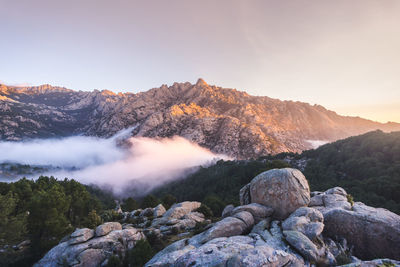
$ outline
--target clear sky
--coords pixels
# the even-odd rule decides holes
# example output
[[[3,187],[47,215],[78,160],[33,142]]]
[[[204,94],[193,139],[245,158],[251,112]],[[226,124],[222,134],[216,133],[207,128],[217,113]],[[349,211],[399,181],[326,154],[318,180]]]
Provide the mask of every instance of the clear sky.
[[[0,80],[7,84],[27,84],[37,85],[47,83],[80,90],[107,89],[118,92],[138,92],[165,84],[188,81],[195,82],[200,76],[210,84],[247,91],[251,94],[320,104],[341,114],[356,115],[384,122],[389,120],[400,122],[400,0],[338,0],[332,1],[312,0],[261,0],[199,1],[181,0],[140,1],[128,0],[0,0]]]

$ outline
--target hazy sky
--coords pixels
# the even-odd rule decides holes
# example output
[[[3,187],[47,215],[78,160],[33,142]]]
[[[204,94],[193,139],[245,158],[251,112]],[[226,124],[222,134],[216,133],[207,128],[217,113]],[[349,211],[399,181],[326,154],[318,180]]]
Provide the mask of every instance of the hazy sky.
[[[283,0],[191,1],[187,0],[177,1],[59,0],[0,0],[0,80],[8,84],[20,84],[27,83],[35,85],[46,83],[82,90],[105,89],[116,91],[142,91],[165,84],[187,81],[194,82],[201,76],[210,84],[243,90],[256,95],[318,103],[341,114],[356,115],[380,121],[400,121],[400,0],[346,0],[324,1]]]

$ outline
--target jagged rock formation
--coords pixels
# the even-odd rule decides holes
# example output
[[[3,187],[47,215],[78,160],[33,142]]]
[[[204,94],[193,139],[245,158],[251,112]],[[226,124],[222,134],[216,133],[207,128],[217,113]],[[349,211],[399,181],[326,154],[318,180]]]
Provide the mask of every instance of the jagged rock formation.
[[[81,134],[108,137],[129,126],[138,125],[131,135],[154,137],[169,137],[175,135],[180,135],[218,153],[223,153],[241,159],[249,158],[267,154],[289,151],[298,152],[312,147],[306,140],[322,140],[331,141],[377,129],[387,131],[400,130],[400,124],[394,123],[383,124],[355,117],[344,117],[317,105],[313,106],[305,103],[279,100],[266,97],[251,96],[244,92],[212,86],[200,79],[196,84],[184,83],[175,83],[169,87],[165,85],[145,92],[134,94],[130,93],[118,94],[106,90],[89,92],[75,91],[63,88],[46,85],[35,87],[16,87],[0,85],[0,140],[19,140],[26,138],[65,136],[76,134]]]
[[[353,204],[347,200],[347,194],[344,189],[338,187],[322,192],[314,192],[310,201],[310,192],[308,197],[309,207],[299,207],[284,220],[274,220],[273,212],[277,212],[277,208],[270,212],[271,207],[267,207],[268,203],[264,202],[264,211],[261,204],[252,203],[234,208],[230,205],[223,210],[224,218],[212,225],[205,231],[190,238],[185,238],[170,245],[153,257],[146,265],[147,267],[172,266],[311,266],[315,264],[319,266],[332,266],[350,262],[352,266],[377,266],[384,263],[398,265],[400,260],[399,231],[400,216],[385,210],[368,207],[359,203]],[[263,177],[273,176],[286,178],[290,169],[276,169],[264,173]],[[279,194],[275,194],[276,201],[286,202],[285,193],[282,189]],[[379,258],[391,257],[395,260],[383,259],[364,262],[354,256],[369,260],[371,256]],[[303,182],[297,182],[298,189],[303,189]],[[258,190],[268,191],[270,187],[259,187]],[[275,206],[279,209],[287,207],[283,204]],[[383,249],[378,248],[381,243],[385,245]],[[376,246],[369,246],[373,241]],[[378,221],[382,226],[377,227]],[[350,255],[354,250],[355,256]],[[372,232],[378,228],[377,233]],[[359,206],[365,207],[360,210]]]

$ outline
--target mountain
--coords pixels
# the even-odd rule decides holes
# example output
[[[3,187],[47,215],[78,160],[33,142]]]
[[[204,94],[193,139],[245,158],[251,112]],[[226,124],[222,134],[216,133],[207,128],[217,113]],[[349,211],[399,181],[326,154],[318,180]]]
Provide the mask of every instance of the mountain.
[[[169,137],[175,135],[180,135],[218,153],[223,153],[239,159],[254,158],[263,155],[284,152],[298,152],[312,148],[312,141],[319,140],[332,141],[378,129],[385,131],[400,130],[400,123],[388,123],[384,124],[356,117],[341,116],[320,106],[299,102],[277,100],[268,97],[252,96],[244,92],[209,85],[200,78],[196,84],[187,83],[175,83],[171,86],[166,85],[136,94],[130,93],[114,93],[108,90],[87,92],[46,85],[31,87],[17,87],[0,85],[0,140],[18,141],[28,138],[42,138],[77,135],[108,137],[129,126],[138,125],[131,135],[151,137]]]

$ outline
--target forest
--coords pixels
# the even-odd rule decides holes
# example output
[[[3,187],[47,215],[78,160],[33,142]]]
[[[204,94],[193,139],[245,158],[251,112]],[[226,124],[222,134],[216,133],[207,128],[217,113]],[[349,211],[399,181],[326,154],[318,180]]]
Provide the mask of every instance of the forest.
[[[386,208],[400,215],[400,132],[385,133],[381,131],[374,131],[362,135],[348,138],[324,145],[314,150],[305,151],[301,154],[287,153],[266,156],[255,160],[239,161],[219,161],[216,165],[206,168],[201,168],[195,173],[183,180],[172,182],[161,187],[152,192],[155,196],[161,197],[167,194],[175,196],[179,201],[188,200],[195,200],[205,202],[208,206],[213,207],[213,211],[218,213],[227,204],[239,204],[239,191],[241,187],[248,183],[258,174],[269,169],[287,167],[300,168],[309,182],[311,191],[322,191],[337,186],[343,187],[346,191],[354,197],[355,201],[360,201],[370,206]],[[300,167],[302,162],[306,162],[305,167]]]

